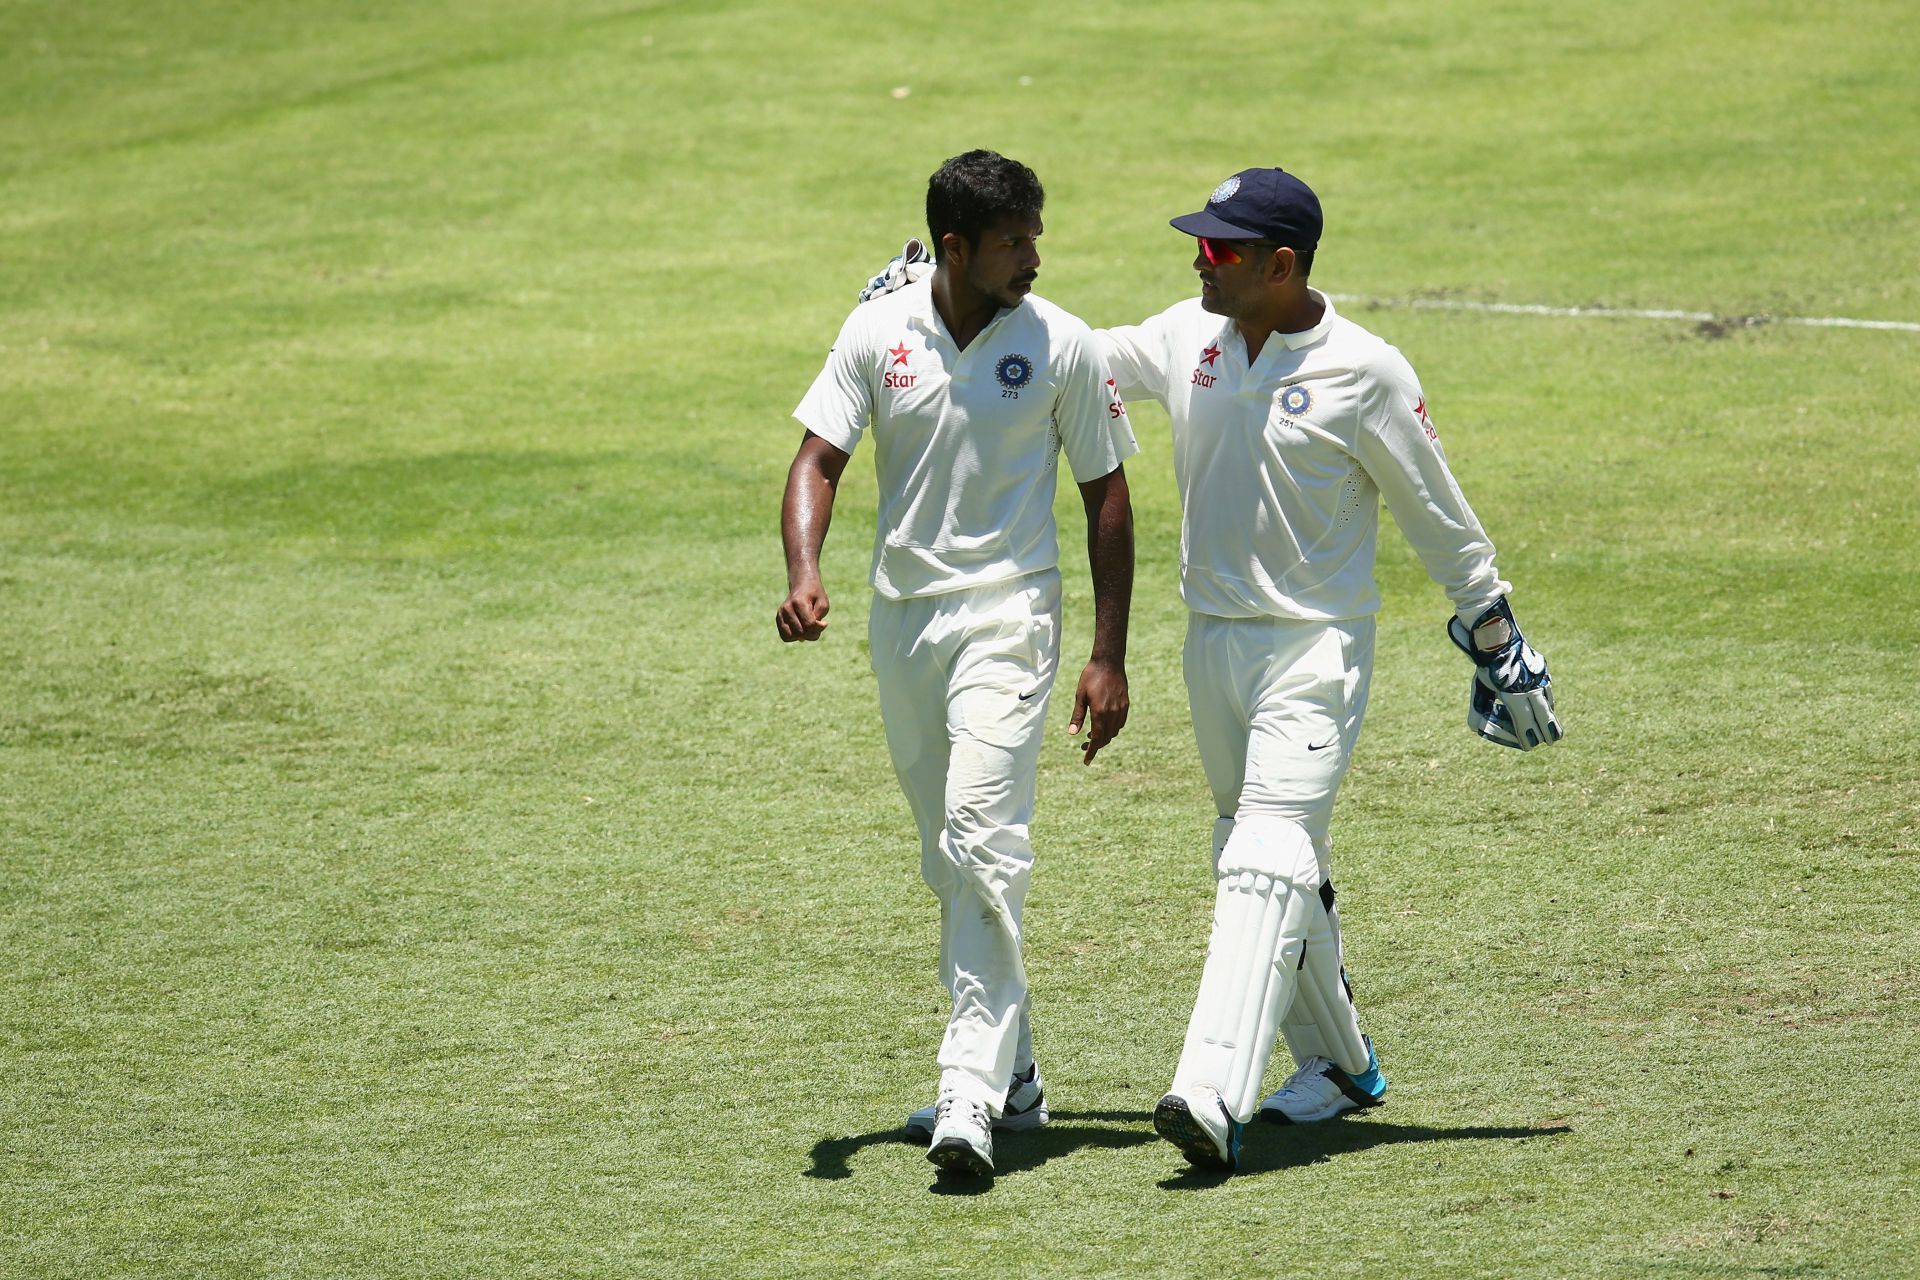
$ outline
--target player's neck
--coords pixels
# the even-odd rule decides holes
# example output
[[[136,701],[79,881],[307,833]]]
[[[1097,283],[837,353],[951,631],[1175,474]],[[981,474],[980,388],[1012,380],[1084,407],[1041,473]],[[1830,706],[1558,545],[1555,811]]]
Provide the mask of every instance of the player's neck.
[[[949,271],[944,263],[937,267],[932,278],[931,291],[936,310],[958,348],[964,350],[992,320],[1000,309],[1000,304],[994,299],[973,289],[958,273]]]
[[[1303,288],[1296,294],[1290,293],[1256,315],[1244,319],[1236,318],[1236,323],[1245,343],[1250,364],[1257,359],[1267,339],[1274,334],[1292,334],[1304,332],[1319,324],[1325,313],[1325,303]]]

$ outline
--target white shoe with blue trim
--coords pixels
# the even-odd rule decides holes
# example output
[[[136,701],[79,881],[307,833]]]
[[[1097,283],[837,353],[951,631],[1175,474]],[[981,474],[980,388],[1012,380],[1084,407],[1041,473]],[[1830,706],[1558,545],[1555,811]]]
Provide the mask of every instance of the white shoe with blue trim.
[[[1280,1124],[1305,1124],[1319,1122],[1351,1110],[1382,1105],[1387,1086],[1372,1045],[1368,1039],[1369,1066],[1367,1071],[1358,1076],[1352,1075],[1327,1058],[1317,1056],[1301,1066],[1282,1087],[1264,1100],[1259,1113],[1262,1119]]]

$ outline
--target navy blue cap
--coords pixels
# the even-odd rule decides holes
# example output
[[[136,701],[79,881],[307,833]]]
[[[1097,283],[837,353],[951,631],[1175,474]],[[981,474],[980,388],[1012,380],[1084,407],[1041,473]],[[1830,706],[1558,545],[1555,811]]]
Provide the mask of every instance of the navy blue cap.
[[[1203,210],[1171,219],[1172,227],[1196,237],[1247,240],[1268,240],[1298,250],[1316,249],[1323,225],[1321,205],[1316,195],[1303,181],[1279,168],[1249,168],[1219,183]]]

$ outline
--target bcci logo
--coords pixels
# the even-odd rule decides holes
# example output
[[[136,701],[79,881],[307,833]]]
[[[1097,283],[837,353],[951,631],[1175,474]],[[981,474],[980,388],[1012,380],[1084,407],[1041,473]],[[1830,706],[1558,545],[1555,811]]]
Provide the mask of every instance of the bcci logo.
[[[1281,407],[1289,416],[1300,417],[1307,413],[1312,404],[1312,396],[1307,387],[1300,385],[1294,385],[1284,388],[1279,397]]]
[[[1033,364],[1025,355],[1012,354],[1001,357],[995,367],[995,374],[998,381],[1007,391],[1016,393],[1030,382],[1033,374]]]
[[[1219,204],[1233,197],[1240,188],[1240,178],[1236,175],[1225,180],[1215,189],[1209,199],[1209,204]]]

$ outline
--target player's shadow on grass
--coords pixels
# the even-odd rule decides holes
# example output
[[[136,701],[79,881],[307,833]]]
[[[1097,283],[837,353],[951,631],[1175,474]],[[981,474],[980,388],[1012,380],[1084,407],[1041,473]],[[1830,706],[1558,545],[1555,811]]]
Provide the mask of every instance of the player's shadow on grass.
[[[1249,1125],[1243,1139],[1240,1170],[1233,1174],[1199,1170],[1188,1166],[1157,1184],[1166,1190],[1193,1190],[1216,1186],[1226,1180],[1310,1165],[1338,1156],[1382,1145],[1485,1139],[1523,1140],[1569,1133],[1570,1126],[1563,1124],[1524,1127],[1468,1126],[1445,1128],[1391,1123],[1368,1118],[1351,1117],[1303,1127],[1256,1122]],[[1180,1157],[1169,1148],[1169,1155],[1177,1161]]]
[[[1571,1132],[1567,1124],[1531,1127],[1465,1126],[1442,1128],[1351,1117],[1308,1126],[1285,1126],[1256,1122],[1249,1126],[1242,1146],[1241,1169],[1232,1175],[1187,1167],[1172,1146],[1165,1146],[1166,1155],[1180,1170],[1157,1184],[1166,1190],[1195,1190],[1216,1186],[1225,1180],[1309,1165],[1376,1146],[1424,1142],[1498,1139],[1519,1141]],[[995,1179],[939,1176],[929,1189],[936,1194],[973,1195],[991,1189],[995,1181],[1085,1148],[1119,1149],[1158,1143],[1149,1112],[1130,1110],[1056,1111],[1047,1127],[1035,1131],[995,1134]],[[920,1149],[925,1142],[907,1137],[904,1127],[899,1126],[815,1143],[804,1177],[838,1181],[851,1177],[850,1159],[867,1147],[905,1145]]]
[[[1158,1140],[1151,1128],[1151,1117],[1147,1112],[1130,1110],[1053,1111],[1051,1120],[1043,1129],[995,1135],[994,1149],[996,1169],[995,1180],[983,1180],[940,1177],[930,1189],[937,1194],[975,1194],[991,1187],[994,1181],[1038,1166],[1049,1160],[1086,1148],[1116,1149],[1144,1145]],[[802,1176],[827,1180],[840,1180],[851,1177],[850,1158],[870,1146],[910,1144],[923,1149],[925,1142],[908,1138],[903,1125],[882,1130],[819,1141],[812,1149],[811,1164]]]

